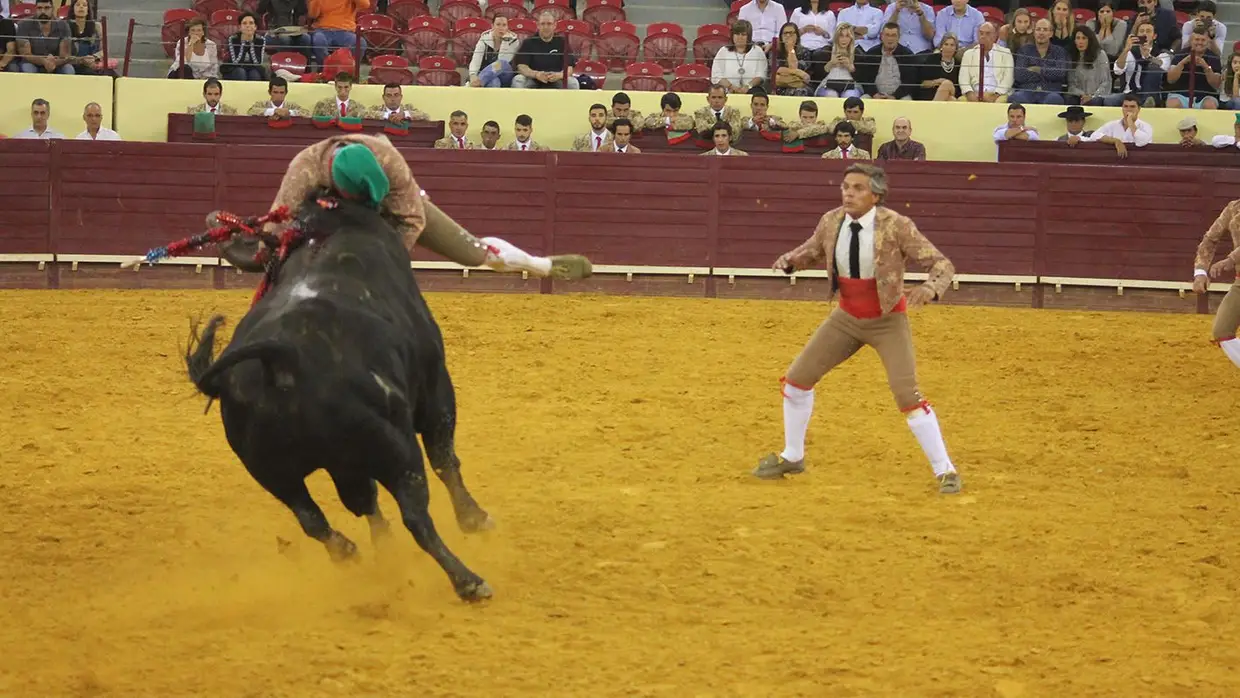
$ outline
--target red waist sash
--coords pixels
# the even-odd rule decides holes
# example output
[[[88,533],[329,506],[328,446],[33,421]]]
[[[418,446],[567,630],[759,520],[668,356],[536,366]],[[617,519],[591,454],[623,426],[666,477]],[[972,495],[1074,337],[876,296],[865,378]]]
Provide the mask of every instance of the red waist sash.
[[[882,314],[882,309],[877,290],[877,280],[873,278],[863,279],[856,279],[845,277],[838,277],[840,300],[840,308],[854,317],[861,319],[879,318]],[[891,312],[904,312],[906,308],[906,298],[902,296]]]

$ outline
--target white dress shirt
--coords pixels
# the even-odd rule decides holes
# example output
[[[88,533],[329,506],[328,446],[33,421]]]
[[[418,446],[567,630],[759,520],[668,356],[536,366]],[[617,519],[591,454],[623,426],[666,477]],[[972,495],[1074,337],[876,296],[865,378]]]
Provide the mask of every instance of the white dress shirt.
[[[277,109],[286,107],[284,102],[279,105],[274,105],[269,99],[268,104],[269,105],[264,111],[264,115],[269,117],[274,115]],[[300,115],[297,109],[289,109],[290,116],[296,116]]]
[[[855,43],[863,50],[868,50],[879,44],[879,35],[883,19],[883,11],[871,5],[855,5],[840,10],[837,15],[837,24],[847,23],[855,27],[866,27],[867,31],[864,37],[857,37]]]
[[[596,132],[592,131],[590,135],[590,146],[592,152],[599,152],[602,148],[603,144],[608,140],[609,133],[605,128],[602,132]]]
[[[874,228],[877,208],[873,208],[859,219],[853,219],[849,214],[845,215],[838,234],[835,248],[836,270],[839,277],[851,278],[849,253],[852,234],[851,225],[854,221],[860,223],[862,227],[858,234],[859,238],[859,269],[862,279],[869,279],[875,277],[874,250]]]
[[[1136,134],[1124,128],[1121,119],[1108,122],[1096,130],[1088,138],[1082,139],[1091,142],[1097,142],[1104,136],[1109,136],[1122,142],[1140,147],[1150,144],[1153,140],[1153,127],[1142,120],[1136,119]]]
[[[14,139],[64,139],[64,135],[57,131],[49,127],[41,134],[35,131],[34,128],[27,129],[13,136]]]
[[[614,144],[614,151],[621,154],[626,153],[627,145],[623,146],[619,146]]]
[[[739,10],[738,19],[748,21],[752,26],[752,37],[754,42],[767,44],[772,42],[777,35],[781,26],[788,21],[784,6],[774,0],[768,0],[764,9],[759,7],[758,0],[751,0]]]
[[[710,152],[711,155],[718,156],[730,156],[732,152],[732,148],[730,147],[725,152],[719,152],[717,148],[712,149]]]
[[[808,50],[813,51],[821,49],[829,45],[833,37],[837,23],[834,13],[826,9],[826,3],[820,4],[821,11],[816,13],[810,13],[802,8],[796,9],[788,20],[797,25],[801,32],[801,45]],[[817,26],[824,31],[825,35],[805,31],[806,26]]]
[[[993,139],[997,142],[1007,140],[1006,131],[1011,127],[1005,124],[996,128],[993,133]],[[1035,127],[1026,125],[1025,128],[1028,136],[1028,140],[1033,141],[1039,140],[1039,135]]]
[[[387,120],[394,113],[401,115],[404,119],[411,119],[412,117],[411,113],[401,107],[394,109],[387,108],[385,107],[382,113],[382,119]]]
[[[518,150],[525,151],[529,151],[529,141],[523,142],[519,140],[515,140],[514,142]]]
[[[123,140],[116,131],[101,126],[96,136],[92,138],[88,130],[85,130],[76,136],[76,140],[118,141]]]
[[[342,108],[347,115],[348,110],[351,100],[347,101],[342,101],[337,98],[336,100],[336,113],[333,115],[338,117],[342,112]]]

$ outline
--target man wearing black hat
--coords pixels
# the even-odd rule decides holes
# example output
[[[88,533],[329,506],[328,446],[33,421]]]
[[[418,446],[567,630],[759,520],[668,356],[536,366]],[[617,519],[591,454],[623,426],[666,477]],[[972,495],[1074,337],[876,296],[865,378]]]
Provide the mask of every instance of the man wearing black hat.
[[[1059,137],[1057,141],[1068,141],[1074,138],[1078,140],[1086,138],[1092,135],[1093,131],[1085,131],[1084,126],[1085,120],[1093,114],[1089,112],[1086,112],[1082,106],[1074,105],[1066,108],[1066,110],[1058,114],[1059,118],[1065,119],[1066,122],[1067,132]]]

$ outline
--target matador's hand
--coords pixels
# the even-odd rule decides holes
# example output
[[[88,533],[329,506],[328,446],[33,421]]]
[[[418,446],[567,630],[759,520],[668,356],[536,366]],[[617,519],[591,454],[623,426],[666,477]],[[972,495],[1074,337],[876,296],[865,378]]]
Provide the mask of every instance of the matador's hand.
[[[786,253],[777,258],[772,267],[773,270],[783,272],[790,275],[796,269],[791,259],[791,254]]]
[[[1192,289],[1194,293],[1200,295],[1207,292],[1209,285],[1209,279],[1207,275],[1203,274],[1199,274],[1194,277]]]
[[[907,301],[909,306],[915,308],[926,304],[933,300],[935,293],[931,288],[923,284],[918,286],[907,294]]]
[[[1210,271],[1210,276],[1216,279],[1220,278],[1235,271],[1235,263],[1229,258],[1225,257],[1211,266]]]

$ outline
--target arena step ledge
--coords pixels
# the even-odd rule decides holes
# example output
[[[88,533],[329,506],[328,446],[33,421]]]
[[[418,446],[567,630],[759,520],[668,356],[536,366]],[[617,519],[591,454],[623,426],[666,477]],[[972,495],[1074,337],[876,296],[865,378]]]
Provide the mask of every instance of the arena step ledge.
[[[55,262],[55,255],[48,253],[16,253],[14,254],[0,254],[0,264],[36,264],[39,271],[44,271],[48,263]]]
[[[726,277],[729,284],[734,284],[737,277],[763,278],[780,278],[787,279],[790,285],[795,285],[798,278],[826,278],[829,273],[825,270],[802,270],[789,275],[772,269],[721,267],[711,269],[714,277]],[[953,289],[959,289],[961,283],[970,284],[994,284],[1013,285],[1018,292],[1024,284],[1037,284],[1038,276],[1024,275],[957,274],[953,278],[952,285]],[[906,281],[925,281],[929,275],[923,272],[906,272],[904,277]]]
[[[70,271],[78,271],[79,264],[103,264],[120,266],[133,261],[138,255],[104,255],[82,254],[57,254],[54,261],[59,264],[70,264]],[[170,265],[175,266],[194,266],[196,273],[201,273],[204,267],[213,267],[220,266],[221,260],[216,257],[201,257],[186,256],[182,257],[170,257],[159,261],[157,265],[139,264],[132,267],[132,271],[136,273],[145,267]]]
[[[1125,289],[1176,291],[1181,298],[1185,297],[1192,289],[1192,282],[1143,280],[1128,280],[1078,277],[1060,277],[1044,276],[1039,278],[1039,283],[1046,286],[1053,286],[1055,294],[1062,293],[1064,286],[1077,287],[1114,288],[1118,297],[1124,295]],[[1231,284],[1210,284],[1210,291],[1226,291]]]

